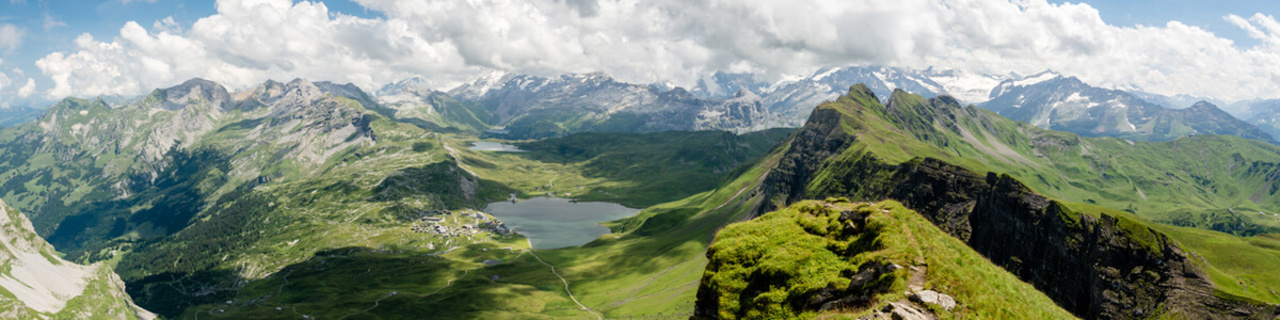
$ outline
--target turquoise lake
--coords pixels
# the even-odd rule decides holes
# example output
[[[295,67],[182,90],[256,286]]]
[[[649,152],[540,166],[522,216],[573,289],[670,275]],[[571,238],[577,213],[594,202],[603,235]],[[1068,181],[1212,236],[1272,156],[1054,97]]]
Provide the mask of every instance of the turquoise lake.
[[[517,232],[529,238],[534,249],[549,249],[583,245],[611,231],[598,223],[629,217],[637,213],[641,210],[628,208],[618,204],[602,202],[573,202],[569,199],[549,197],[538,197],[515,202],[505,201],[492,203],[487,206],[484,211],[495,216]]]

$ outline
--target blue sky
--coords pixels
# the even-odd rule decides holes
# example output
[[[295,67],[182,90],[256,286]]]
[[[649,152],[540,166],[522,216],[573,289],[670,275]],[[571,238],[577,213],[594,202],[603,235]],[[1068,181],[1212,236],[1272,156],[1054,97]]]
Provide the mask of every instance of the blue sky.
[[[1258,41],[1248,37],[1244,31],[1226,21],[1223,17],[1229,14],[1248,16],[1258,12],[1273,15],[1280,14],[1280,1],[1270,0],[1216,0],[1212,1],[1198,0],[1111,0],[1109,1],[1090,1],[1084,2],[1098,10],[1105,22],[1121,26],[1141,25],[1163,25],[1170,21],[1179,21],[1186,24],[1201,27],[1222,37],[1230,39],[1244,46],[1256,45]],[[1056,3],[1072,2],[1080,4],[1080,1],[1052,1]]]
[[[1280,0],[1183,1],[1132,0],[1079,3],[1053,0],[930,0],[864,1],[824,0],[699,2],[656,0],[629,5],[613,0],[508,0],[464,1],[326,0],[315,2],[280,0],[220,0],[216,1],[154,0],[0,0],[0,106],[27,100],[57,99],[63,96],[134,95],[196,77],[208,78],[238,90],[268,79],[287,80],[298,77],[354,83],[368,90],[408,77],[420,77],[442,90],[489,72],[605,72],[630,82],[671,82],[682,86],[714,71],[754,72],[772,80],[804,75],[822,67],[859,64],[954,68],[994,74],[1031,73],[1050,68],[1100,86],[1136,86],[1159,94],[1191,94],[1225,99],[1280,98],[1274,79],[1280,79]],[[1171,20],[1200,29],[1169,25]],[[204,17],[209,23],[192,25]]]
[[[53,52],[65,52],[74,49],[74,38],[86,33],[97,39],[110,39],[116,36],[123,25],[129,21],[135,21],[147,26],[170,17],[180,26],[189,26],[197,20],[216,13],[214,1],[158,0],[147,1],[143,0],[0,0],[0,13],[0,24],[12,24],[20,27],[24,32],[21,47],[11,50],[0,48],[0,59],[5,63],[0,66],[1,70],[21,69],[25,75],[33,75],[38,85],[46,86],[50,83],[47,77],[39,77],[40,71],[35,65],[35,61]],[[379,12],[366,9],[357,3],[347,0],[322,1],[332,12],[369,18],[381,17]]]

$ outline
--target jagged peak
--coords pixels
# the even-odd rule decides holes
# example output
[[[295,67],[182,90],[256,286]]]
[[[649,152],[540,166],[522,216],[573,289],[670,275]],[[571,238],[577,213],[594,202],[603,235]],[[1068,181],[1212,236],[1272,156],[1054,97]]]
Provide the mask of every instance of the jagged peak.
[[[294,88],[309,86],[315,86],[315,84],[310,80],[306,78],[296,78],[285,84],[287,87]]]
[[[229,108],[232,101],[232,97],[225,87],[218,83],[213,81],[201,78],[193,78],[173,87],[158,89],[152,94],[161,99],[161,108],[172,111],[179,110],[184,108],[191,104],[193,100],[202,100],[211,104],[221,109],[225,109]]]
[[[222,87],[222,85],[214,81],[202,78],[196,77],[183,82],[183,83],[174,87],[188,87],[192,86],[209,87],[211,88],[216,87]]]
[[[685,89],[681,87],[677,87],[669,91],[661,93],[661,97],[672,98],[681,100],[690,99],[697,99],[693,95]]]
[[[65,109],[75,111],[82,110],[86,110],[95,106],[106,106],[104,102],[100,99],[93,99],[93,100],[82,98],[72,97],[68,96],[58,101],[49,108],[50,111],[54,110]]]
[[[427,79],[415,76],[387,84],[380,88],[376,93],[379,96],[385,96],[409,93],[415,93],[415,94],[436,91],[429,88]]]
[[[912,102],[921,101],[923,97],[906,91],[901,89],[895,88],[892,92],[886,104],[886,108],[891,110],[906,107],[919,107],[920,103],[910,103]],[[903,103],[909,104],[904,107]]]
[[[964,105],[957,99],[952,96],[948,95],[940,95],[932,99],[938,102],[934,104],[936,105],[940,104],[946,106],[960,107]]]
[[[862,97],[868,97],[872,100],[879,101],[878,97],[876,95],[866,84],[862,83],[858,83],[850,87],[849,91],[847,96],[856,100],[857,98]]]
[[[734,99],[740,99],[745,98],[749,99],[753,98],[758,99],[759,97],[757,94],[745,88],[741,88],[731,97]]]
[[[283,87],[284,83],[270,79],[268,79],[261,84],[260,87],[264,88]]]
[[[1218,106],[1205,100],[1202,100],[1195,103],[1186,110],[1213,112],[1226,112],[1221,110]]]
[[[176,92],[183,93],[188,92],[193,89],[199,89],[205,92],[227,92],[226,88],[217,82],[201,78],[192,78],[178,85],[166,88],[158,89],[159,91],[163,91],[164,93],[169,94]]]
[[[1061,84],[1064,83],[1055,80],[1066,80],[1065,84],[1084,85],[1084,83],[1074,76],[1070,77],[1065,77],[1058,73],[1051,70],[1047,70],[1030,76],[1022,77],[1013,77],[1002,81],[989,93],[988,98],[993,99],[1010,92],[1016,88],[1022,88],[1034,86],[1054,81]]]

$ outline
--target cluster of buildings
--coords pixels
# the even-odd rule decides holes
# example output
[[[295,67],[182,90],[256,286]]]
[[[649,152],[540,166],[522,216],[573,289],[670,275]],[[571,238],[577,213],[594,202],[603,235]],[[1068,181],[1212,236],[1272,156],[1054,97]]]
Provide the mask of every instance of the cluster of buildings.
[[[500,235],[509,235],[515,232],[502,222],[487,216],[483,212],[473,211],[455,213],[449,210],[432,210],[424,213],[411,227],[414,232],[441,235],[448,237],[455,237],[473,235],[483,232],[489,232]]]

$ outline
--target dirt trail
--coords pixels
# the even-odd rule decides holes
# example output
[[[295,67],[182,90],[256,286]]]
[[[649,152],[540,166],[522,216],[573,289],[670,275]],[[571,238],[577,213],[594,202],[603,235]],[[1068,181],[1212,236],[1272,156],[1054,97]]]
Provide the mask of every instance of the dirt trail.
[[[579,302],[570,290],[567,280],[556,271],[555,267],[541,259],[534,251],[530,240],[526,239],[529,243],[530,248],[528,252],[541,263],[549,267],[554,275],[556,275],[564,284],[566,292],[575,303],[583,310],[595,316],[600,320],[604,320],[602,316]]]

